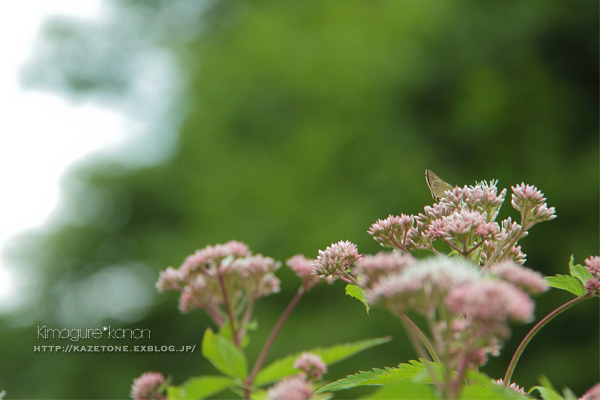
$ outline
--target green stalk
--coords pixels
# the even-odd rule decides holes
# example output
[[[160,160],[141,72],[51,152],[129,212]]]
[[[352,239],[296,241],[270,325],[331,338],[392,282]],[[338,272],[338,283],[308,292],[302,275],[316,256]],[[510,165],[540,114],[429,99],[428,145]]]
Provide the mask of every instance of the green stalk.
[[[519,362],[520,357],[528,344],[537,333],[543,327],[553,319],[564,311],[576,304],[586,299],[591,297],[591,294],[587,294],[582,297],[578,297],[564,304],[553,311],[544,318],[538,322],[522,341],[513,356],[504,377],[504,385],[508,387],[518,360]]]

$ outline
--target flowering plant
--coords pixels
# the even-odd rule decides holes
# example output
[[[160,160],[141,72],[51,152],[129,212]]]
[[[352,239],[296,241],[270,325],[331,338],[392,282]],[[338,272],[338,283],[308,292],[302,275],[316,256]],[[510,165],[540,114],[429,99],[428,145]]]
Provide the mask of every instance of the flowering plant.
[[[161,273],[157,286],[160,291],[175,290],[180,292],[180,310],[185,313],[195,308],[205,309],[219,329],[218,334],[207,328],[202,345],[202,354],[226,376],[193,378],[180,387],[168,385],[161,374],[147,373],[138,378],[132,387],[132,398],[204,398],[228,388],[245,398],[294,399],[327,398],[335,391],[368,385],[382,386],[372,398],[443,398],[447,399],[526,398],[525,390],[511,382],[512,374],[525,347],[542,327],[564,310],[586,299],[600,296],[600,256],[589,257],[583,266],[569,262],[570,274],[544,278],[541,274],[524,266],[526,257],[518,243],[535,224],[555,219],[555,208],[547,206],[545,197],[537,188],[523,183],[512,187],[511,206],[521,214],[518,222],[509,218],[496,222],[508,190],[498,191],[495,180],[446,190],[436,203],[417,215],[390,216],[373,224],[367,232],[379,243],[392,251],[362,256],[352,242],[341,241],[319,251],[314,261],[298,254],[285,262],[302,280],[299,290],[273,329],[251,371],[247,372],[244,345],[252,325],[252,311],[256,299],[279,291],[279,281],[274,274],[281,264],[270,258],[252,254],[246,245],[234,241],[200,250],[188,257],[179,269],[169,268]],[[389,338],[373,339],[288,356],[262,369],[266,355],[279,331],[302,295],[321,282],[335,279],[347,282],[346,293],[360,300],[369,312],[370,305],[386,307],[402,321],[419,359],[390,368],[358,373],[328,384],[320,383],[327,365],[372,346],[385,342]],[[533,297],[551,287],[568,291],[578,296],[543,318],[520,343],[503,379],[493,380],[478,371],[490,357],[498,355],[510,333],[509,323],[530,323],[535,318]],[[543,378],[541,386],[533,387],[546,399],[575,399],[574,393],[567,389],[561,395]],[[417,250],[427,250],[433,253],[433,258],[417,259],[412,253]],[[422,328],[408,317],[408,312],[422,315],[424,323]],[[450,252],[446,257],[433,245],[442,242],[449,246]],[[598,398],[600,385],[595,385],[583,398]],[[266,391],[260,387],[277,381],[275,385]]]
[[[333,277],[348,282],[346,292],[362,301],[368,309],[371,304],[385,307],[402,320],[420,360],[382,371],[362,372],[324,386],[317,393],[368,385],[385,385],[376,398],[525,398],[524,390],[510,380],[522,352],[538,330],[562,311],[579,302],[599,295],[600,257],[587,258],[584,267],[570,263],[570,276],[544,277],[539,273],[524,266],[526,257],[518,243],[535,224],[555,219],[555,208],[547,206],[545,197],[536,187],[522,183],[512,187],[511,206],[521,214],[518,223],[509,217],[499,223],[495,222],[507,193],[506,189],[498,192],[496,180],[447,190],[434,206],[425,206],[423,214],[390,216],[373,224],[367,232],[381,245],[394,251],[362,256],[351,242],[339,242],[320,252],[315,264],[315,271],[323,277]],[[486,364],[488,357],[498,355],[504,342],[510,335],[509,323],[527,323],[533,321],[534,302],[530,297],[548,290],[550,286],[570,292],[578,296],[540,321],[522,341],[513,358],[503,379],[492,381],[477,369]],[[562,398],[546,380],[537,389],[544,398]],[[423,316],[426,324],[423,330],[407,316],[408,311]],[[418,260],[411,254],[416,250],[430,250],[435,257]],[[445,257],[433,245],[442,241],[451,249],[450,254]],[[564,398],[575,398],[573,394],[567,389]],[[600,385],[591,389],[599,392]]]
[[[246,399],[259,397],[272,399],[309,398],[313,395],[329,365],[376,345],[387,342],[390,338],[376,338],[311,350],[279,359],[263,368],[264,361],[280,330],[301,298],[317,284],[333,280],[321,278],[313,274],[312,261],[301,255],[297,255],[287,260],[286,264],[301,280],[300,287],[272,330],[252,368],[248,371],[245,350],[249,337],[249,332],[257,326],[252,316],[255,303],[258,299],[278,292],[280,283],[275,274],[281,263],[259,254],[254,255],[243,242],[231,241],[224,244],[206,247],[188,256],[179,268],[169,267],[160,273],[156,286],[160,292],[179,291],[179,310],[184,313],[200,308],[210,316],[217,328],[217,333],[210,328],[205,331],[201,347],[203,355],[223,376],[195,376],[179,386],[171,385],[160,372],[147,372],[134,380],[131,391],[132,399],[172,399],[207,398],[227,389]],[[263,387],[274,382],[278,382],[266,391]]]

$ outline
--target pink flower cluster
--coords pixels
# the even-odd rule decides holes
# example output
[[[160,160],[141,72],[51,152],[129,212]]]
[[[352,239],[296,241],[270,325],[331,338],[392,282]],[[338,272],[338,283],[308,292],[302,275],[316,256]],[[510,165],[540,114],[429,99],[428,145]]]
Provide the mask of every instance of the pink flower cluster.
[[[547,221],[556,218],[554,207],[547,208],[546,199],[541,191],[540,191],[534,186],[522,183],[511,187],[513,192],[511,202],[512,206],[521,213],[522,219],[522,225],[529,229],[529,227],[539,222]]]
[[[347,273],[347,269],[354,265],[355,262],[361,258],[361,255],[358,253],[356,245],[348,241],[341,241],[332,245],[323,250],[319,250],[317,259],[313,263],[314,273],[315,275],[324,276],[334,275],[341,277]]]
[[[446,193],[447,195],[431,206],[425,206],[423,212],[415,216],[411,215],[390,216],[383,220],[378,220],[369,228],[368,233],[384,247],[399,250],[405,253],[417,250],[430,250],[435,254],[439,254],[432,243],[442,241],[449,245],[451,249],[467,257],[477,265],[486,266],[505,260],[511,260],[522,265],[527,257],[516,242],[528,234],[527,230],[537,223],[550,220],[556,217],[554,207],[549,208],[543,195],[535,186],[520,184],[512,187],[512,206],[521,213],[521,223],[513,222],[510,217],[498,223],[496,218],[508,192],[504,188],[499,194],[496,186],[497,180],[488,182],[482,181],[473,186],[456,187]]]
[[[309,259],[302,255],[298,254],[286,260],[286,264],[296,275],[302,279],[302,283],[304,290],[310,290],[311,288],[322,280],[319,276],[313,274],[314,270],[313,265],[313,260]]]
[[[294,365],[294,369],[300,369],[304,375],[308,379],[313,379],[320,380],[323,374],[327,372],[327,368],[321,357],[317,355],[312,353],[304,352],[295,360]]]
[[[486,363],[488,354],[497,355],[502,341],[510,336],[509,322],[529,322],[533,320],[534,303],[527,293],[538,293],[549,289],[541,274],[509,261],[494,266],[489,273],[484,273],[476,266],[464,259],[439,257],[419,261],[394,253],[381,253],[376,256],[364,256],[352,271],[358,275],[357,280],[365,290],[369,303],[383,305],[399,315],[412,311],[421,314],[428,319],[434,346],[449,359],[453,367],[457,367],[462,360],[475,367]],[[450,338],[450,342],[438,340],[441,338]]]
[[[415,228],[413,228],[415,217],[411,215],[406,215],[402,214],[399,216],[388,215],[390,216],[384,220],[379,219],[369,228],[368,233],[378,242],[384,247],[401,249],[405,251],[407,247],[413,244],[412,237],[418,233]]]
[[[130,397],[135,400],[146,400],[151,399],[164,398],[162,396],[158,397],[157,390],[165,381],[165,377],[161,373],[155,372],[146,372],[139,377],[134,379],[133,384],[131,388]]]
[[[600,278],[600,257],[598,256],[591,256],[584,260],[584,262],[586,266],[586,268],[594,277],[599,278]]]
[[[455,287],[445,299],[445,304],[449,311],[458,315],[462,314],[471,320],[480,321],[487,324],[502,323],[508,321],[529,322],[533,320],[534,302],[521,290],[507,282],[492,280],[482,280],[477,282],[473,282]]]
[[[358,282],[360,286],[367,286],[369,282],[376,281],[383,276],[388,276],[400,272],[405,268],[415,262],[414,258],[408,255],[397,252],[389,253],[381,252],[375,255],[366,255],[356,262],[353,274],[359,278]]]
[[[294,369],[298,369],[302,372],[298,375],[282,379],[267,391],[267,398],[270,400],[307,400],[312,398],[314,391],[312,387],[311,380],[320,380],[323,374],[327,372],[327,368],[320,356],[312,353],[304,352],[294,361]]]
[[[267,399],[272,400],[307,400],[311,398],[314,392],[311,383],[304,377],[298,375],[281,380],[267,391]]]
[[[396,273],[380,277],[376,280],[368,280],[369,284],[365,287],[368,300],[370,304],[382,304],[399,313],[404,313],[409,310],[426,314],[440,302],[452,288],[458,285],[479,279],[479,272],[468,263],[462,260],[454,260],[440,257],[413,263]]]
[[[590,273],[593,276],[587,280],[584,286],[587,292],[596,296],[600,296],[600,257],[596,256],[589,256],[585,261],[585,267]]]
[[[580,400],[600,400],[600,383],[597,383],[591,387],[583,396],[578,399]]]
[[[489,270],[490,273],[499,278],[511,283],[517,287],[530,294],[538,294],[547,291],[549,287],[542,275],[538,272],[522,266],[510,261],[505,261],[501,263],[493,265]]]
[[[206,247],[187,257],[182,265],[177,269],[170,267],[160,273],[156,286],[159,292],[174,290],[181,291],[179,307],[182,312],[187,312],[196,308],[203,308],[218,322],[222,322],[224,313],[219,307],[224,304],[226,297],[230,301],[241,301],[245,297],[251,301],[257,298],[278,292],[280,282],[274,273],[281,265],[271,258],[260,255],[252,255],[246,244],[235,241],[229,242]]]
[[[447,201],[456,208],[466,208],[471,211],[478,211],[488,216],[488,221],[492,221],[496,219],[497,214],[505,199],[507,189],[503,189],[499,195],[496,187],[497,181],[493,180],[488,183],[484,181],[478,182],[473,186],[456,187],[448,193]]]
[[[434,240],[441,238],[445,240],[462,242],[468,240],[472,237],[476,237],[476,243],[480,243],[484,240],[496,240],[500,238],[500,228],[496,222],[486,222],[487,214],[463,209],[455,211],[451,214],[438,219],[433,220],[425,230],[424,237]]]

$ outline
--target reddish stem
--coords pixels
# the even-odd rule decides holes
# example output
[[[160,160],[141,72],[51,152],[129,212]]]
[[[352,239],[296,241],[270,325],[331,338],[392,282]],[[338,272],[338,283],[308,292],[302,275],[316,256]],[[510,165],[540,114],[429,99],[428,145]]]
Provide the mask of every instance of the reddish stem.
[[[256,361],[250,374],[245,381],[246,385],[251,386],[256,376],[260,370],[264,361],[278,334],[282,327],[302,296],[305,292],[303,288],[301,287],[285,309],[271,332]]]
[[[220,285],[224,300],[224,303],[231,327],[233,341],[235,346],[239,349],[241,349],[238,334],[236,330],[235,325],[234,316],[231,310],[227,293],[223,277],[219,272],[218,281]]]

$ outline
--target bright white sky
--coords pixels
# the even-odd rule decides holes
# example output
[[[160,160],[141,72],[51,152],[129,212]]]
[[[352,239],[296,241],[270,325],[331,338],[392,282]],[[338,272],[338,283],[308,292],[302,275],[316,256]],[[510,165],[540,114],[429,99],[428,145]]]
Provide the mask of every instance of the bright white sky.
[[[73,106],[54,94],[25,91],[20,87],[18,80],[18,70],[31,55],[32,46],[42,21],[49,15],[66,15],[87,18],[98,18],[101,13],[101,0],[20,0],[12,2],[0,15],[0,46],[2,57],[0,64],[0,106],[2,110],[0,121],[0,182],[1,186],[0,207],[0,253],[10,237],[26,229],[41,225],[57,204],[59,178],[69,165],[89,153],[116,141],[127,122],[127,117],[105,109],[90,105]],[[9,309],[18,304],[18,292],[25,278],[0,258],[0,311]]]

